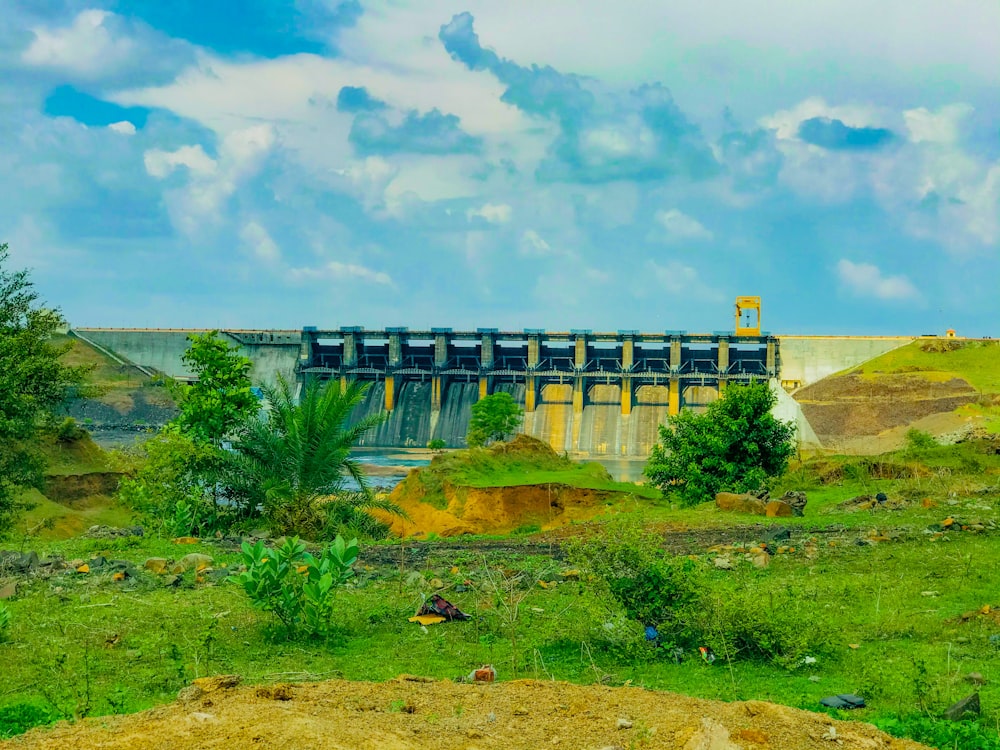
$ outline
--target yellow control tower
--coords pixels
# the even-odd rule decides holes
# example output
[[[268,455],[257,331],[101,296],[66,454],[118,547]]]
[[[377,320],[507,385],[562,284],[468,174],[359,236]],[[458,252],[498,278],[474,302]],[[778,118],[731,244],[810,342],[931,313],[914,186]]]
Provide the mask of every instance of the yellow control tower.
[[[761,336],[761,296],[738,296],[735,303],[735,336]]]

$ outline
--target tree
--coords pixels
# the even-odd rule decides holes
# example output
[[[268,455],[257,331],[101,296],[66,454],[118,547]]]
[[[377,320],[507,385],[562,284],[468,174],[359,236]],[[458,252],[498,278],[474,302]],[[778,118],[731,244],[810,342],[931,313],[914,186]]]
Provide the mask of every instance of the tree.
[[[249,375],[252,361],[238,353],[239,348],[218,337],[218,331],[190,337],[191,345],[181,358],[199,379],[183,393],[176,423],[181,432],[196,441],[218,444],[233,433],[240,425],[257,411],[258,401],[252,391]]]
[[[794,425],[776,419],[770,412],[777,399],[766,382],[752,382],[746,385],[730,384],[719,400],[709,405],[705,413],[697,414],[686,411],[668,419],[660,428],[660,443],[655,445],[644,472],[652,483],[665,491],[676,491],[685,505],[697,504],[724,490],[738,492],[755,491],[784,472],[793,450]]]
[[[523,411],[510,394],[503,391],[484,397],[471,407],[472,413],[466,440],[470,447],[480,447],[497,440],[504,440],[515,432],[520,425]]]
[[[9,257],[8,245],[0,243],[0,534],[10,527],[15,513],[24,507],[18,498],[24,486],[40,486],[43,478],[44,462],[38,451],[39,432],[56,407],[82,388],[89,368],[65,366],[59,359],[70,347],[52,344],[51,338],[63,321],[60,312],[41,307],[27,270],[11,271],[4,269]]]
[[[351,516],[375,508],[400,513],[397,506],[374,496],[360,464],[350,456],[350,451],[364,433],[385,420],[384,414],[372,415],[350,425],[351,414],[364,396],[367,387],[354,381],[345,387],[334,381],[308,383],[296,405],[289,383],[279,376],[277,387],[262,387],[267,407],[266,415],[243,424],[238,431],[228,463],[226,480],[233,498],[251,513],[260,506],[266,520],[276,532],[315,536],[329,530],[328,520],[349,526]]]

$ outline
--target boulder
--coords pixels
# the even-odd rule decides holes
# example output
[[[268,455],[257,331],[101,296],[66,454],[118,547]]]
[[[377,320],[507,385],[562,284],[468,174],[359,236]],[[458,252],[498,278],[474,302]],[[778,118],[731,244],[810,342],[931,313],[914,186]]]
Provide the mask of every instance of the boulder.
[[[779,499],[783,502],[789,505],[792,509],[795,516],[803,516],[805,507],[807,503],[807,498],[805,493],[800,491],[788,491]]]
[[[974,693],[969,696],[957,702],[944,711],[944,718],[953,721],[959,721],[968,714],[979,715],[981,712],[980,698],[978,693]]]
[[[765,507],[765,515],[768,517],[790,517],[794,515],[793,508],[782,500],[771,500]]]
[[[753,494],[747,493],[738,494],[734,493],[720,492],[715,497],[715,504],[722,510],[732,512],[747,513],[759,515],[765,515],[766,511],[766,502]]]
[[[183,573],[190,570],[200,571],[208,568],[212,566],[214,561],[212,557],[208,555],[199,553],[190,553],[181,558],[172,568],[171,572],[177,574]]]
[[[143,567],[155,575],[160,575],[167,572],[168,561],[166,558],[158,557],[150,557],[144,562]]]

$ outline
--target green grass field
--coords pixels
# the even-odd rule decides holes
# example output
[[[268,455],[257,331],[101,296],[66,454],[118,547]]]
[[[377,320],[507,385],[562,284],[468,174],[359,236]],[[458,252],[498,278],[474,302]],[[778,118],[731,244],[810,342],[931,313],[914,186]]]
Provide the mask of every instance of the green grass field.
[[[955,377],[965,379],[974,387],[984,393],[991,394],[1000,393],[1000,341],[956,340],[947,342],[959,347],[953,350],[943,350],[938,341],[930,342],[933,347],[925,341],[918,340],[877,357],[849,371],[868,376],[883,374],[918,373],[940,380]]]

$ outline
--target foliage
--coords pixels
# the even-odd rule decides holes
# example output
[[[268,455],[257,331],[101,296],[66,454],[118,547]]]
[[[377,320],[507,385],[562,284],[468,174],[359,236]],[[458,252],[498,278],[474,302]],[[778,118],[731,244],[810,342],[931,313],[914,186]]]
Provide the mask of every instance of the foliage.
[[[10,614],[4,605],[0,602],[0,642],[4,641],[6,637],[6,632],[10,625]]]
[[[910,428],[905,435],[905,443],[907,451],[916,453],[934,448],[938,446],[937,440],[929,433],[915,428]]]
[[[9,738],[27,731],[37,726],[42,726],[53,722],[58,717],[49,710],[30,702],[20,702],[0,707],[0,739]]]
[[[353,568],[358,556],[357,538],[347,543],[338,535],[332,544],[324,549],[318,558],[306,552],[305,544],[296,537],[286,539],[279,548],[266,548],[261,540],[252,546],[244,541],[242,545],[242,556],[246,571],[232,578],[241,585],[255,607],[272,612],[291,634],[302,633],[312,636],[327,636],[331,630],[335,590],[355,574]]]
[[[27,270],[10,271],[3,268],[9,257],[7,244],[0,244],[0,535],[8,530],[15,514],[25,507],[18,498],[24,486],[41,486],[44,463],[38,453],[39,430],[55,408],[80,391],[87,372],[86,367],[67,367],[59,360],[67,348],[53,345],[50,339],[63,321],[59,312],[41,307]]]
[[[995,730],[976,721],[952,721],[934,718],[921,714],[912,714],[904,717],[877,718],[872,721],[878,728],[894,736],[909,738],[932,747],[954,750],[1000,750],[1000,739]]]
[[[227,482],[230,498],[249,514],[260,507],[268,524],[278,533],[296,533],[314,537],[324,529],[328,503],[344,503],[358,510],[376,508],[392,512],[401,512],[394,504],[373,495],[359,463],[350,457],[350,450],[364,433],[384,420],[384,415],[372,415],[350,425],[351,414],[363,397],[366,386],[353,382],[342,388],[338,382],[310,383],[303,389],[299,404],[295,403],[289,384],[279,377],[278,387],[263,387],[267,407],[266,416],[242,424],[233,444],[234,453],[227,455]],[[357,487],[351,490],[349,480]]]
[[[426,448],[435,452],[444,450],[447,446],[446,441],[440,438],[436,438],[431,440],[427,444]]]
[[[183,434],[173,425],[168,425],[157,435],[142,445],[142,451],[145,459],[133,476],[123,479],[119,488],[119,496],[125,503],[145,516],[155,525],[160,525],[168,536],[183,535],[174,532],[187,523],[178,521],[177,514],[179,507],[189,506],[192,522],[185,533],[207,536],[216,531],[225,531],[244,516],[242,508],[219,503],[217,488],[225,453],[211,443],[197,442],[187,435]]]
[[[184,362],[199,379],[184,392],[176,422],[182,434],[189,436],[197,442],[208,442],[217,444],[229,436],[257,410],[258,400],[251,390],[249,374],[252,362],[238,353],[239,345],[231,345],[219,337],[217,330],[206,334],[189,336],[191,344],[182,357]]]
[[[770,412],[777,400],[766,382],[752,382],[746,385],[730,384],[719,400],[709,405],[703,415],[684,410],[660,427],[660,440],[651,453],[645,472],[651,483],[666,491],[676,491],[684,505],[692,505],[710,499],[719,491],[745,492],[759,489],[783,473],[793,452],[794,425],[777,420]]]
[[[82,439],[88,432],[79,426],[73,417],[65,417],[58,425],[55,429],[55,438],[59,443],[68,444],[74,443]]]
[[[471,447],[480,447],[498,440],[505,440],[515,432],[520,424],[524,412],[510,394],[505,392],[499,392],[483,397],[471,407],[472,414],[467,435],[467,444]]]
[[[688,558],[674,558],[665,554],[656,535],[630,520],[611,522],[603,534],[581,541],[575,540],[569,544],[569,554],[571,561],[589,570],[606,586],[611,597],[618,602],[628,617],[646,626],[654,626],[659,630],[664,641],[673,645],[688,643],[691,639],[685,616],[688,607],[697,601],[702,582],[701,572],[696,564]]]

